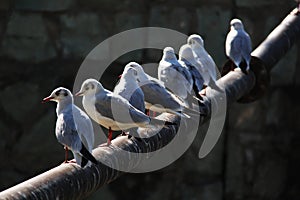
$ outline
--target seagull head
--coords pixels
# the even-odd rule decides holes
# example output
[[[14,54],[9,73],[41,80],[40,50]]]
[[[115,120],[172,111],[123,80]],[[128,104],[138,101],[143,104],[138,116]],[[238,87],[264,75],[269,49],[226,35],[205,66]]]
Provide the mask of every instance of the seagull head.
[[[59,87],[54,90],[53,91],[50,96],[47,97],[42,100],[42,103],[45,103],[49,101],[54,101],[58,103],[63,102],[68,102],[72,103],[73,101],[73,96],[71,92],[67,89],[63,87]]]
[[[190,61],[194,59],[193,51],[191,47],[189,46],[191,45],[186,44],[184,45],[182,45],[179,51],[179,56],[180,60],[183,58],[187,60],[188,61]]]
[[[236,30],[243,30],[244,28],[242,21],[240,19],[234,18],[236,19],[232,19],[230,22],[231,29]]]
[[[122,77],[123,77],[128,80],[134,80],[140,82],[139,78],[138,77],[138,73],[136,69],[130,66],[130,63],[126,65],[123,72]]]
[[[95,79],[88,79],[86,80],[82,83],[80,91],[75,94],[75,96],[82,96],[91,95],[95,95],[97,91],[100,91],[98,90],[103,89],[103,87],[101,83]]]
[[[202,47],[204,46],[204,42],[201,36],[197,34],[193,34],[189,36],[187,40],[187,44],[191,46],[193,48],[197,48]]]
[[[143,67],[139,64],[135,62],[129,62],[125,67],[125,69],[130,67],[135,69],[137,73],[137,79],[138,77],[140,83],[140,81],[144,81],[148,80],[148,78],[146,74],[143,69]]]
[[[177,59],[173,48],[171,47],[165,47],[163,51],[163,59],[168,60]]]

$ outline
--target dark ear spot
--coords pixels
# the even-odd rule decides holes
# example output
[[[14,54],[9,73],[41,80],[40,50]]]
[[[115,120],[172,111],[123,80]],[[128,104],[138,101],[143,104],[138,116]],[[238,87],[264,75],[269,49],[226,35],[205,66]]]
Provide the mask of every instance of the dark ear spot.
[[[94,89],[95,85],[94,87],[94,84],[91,84],[91,88]]]
[[[68,93],[66,92],[64,92],[64,96],[68,96]]]
[[[55,92],[56,97],[57,96],[59,96],[61,92],[61,89]]]

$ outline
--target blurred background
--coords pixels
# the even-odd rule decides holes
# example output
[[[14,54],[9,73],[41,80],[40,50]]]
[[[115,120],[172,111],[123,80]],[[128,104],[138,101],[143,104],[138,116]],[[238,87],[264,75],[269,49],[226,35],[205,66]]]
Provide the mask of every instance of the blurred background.
[[[138,27],[153,26],[169,28],[188,34],[198,33],[202,35],[205,41],[205,47],[214,59],[220,69],[225,61],[224,44],[226,35],[229,30],[229,22],[234,16],[242,19],[246,29],[253,41],[253,48],[257,47],[266,37],[297,4],[292,0],[169,0],[138,1],[130,0],[0,0],[0,153],[0,191],[26,180],[62,163],[64,158],[64,149],[56,140],[54,132],[56,116],[54,102],[43,106],[40,102],[56,87],[64,86],[72,90],[76,73],[85,57],[94,47],[107,38],[122,31]],[[286,199],[293,200],[299,199],[300,191],[300,116],[300,108],[297,100],[300,82],[297,78],[300,74],[300,43],[298,42],[275,67],[271,73],[271,86],[265,96],[258,101],[248,104],[240,104],[236,103],[229,108],[225,127],[221,137],[211,153],[203,159],[197,158],[203,135],[200,134],[185,154],[170,166],[155,172],[142,174],[125,174],[87,199],[106,199],[111,200],[144,199],[149,200],[156,199],[211,200]],[[113,63],[106,73],[110,75],[100,78],[106,88],[112,89],[125,64],[133,60],[141,63],[158,62],[161,58],[161,50],[141,50],[124,55]]]

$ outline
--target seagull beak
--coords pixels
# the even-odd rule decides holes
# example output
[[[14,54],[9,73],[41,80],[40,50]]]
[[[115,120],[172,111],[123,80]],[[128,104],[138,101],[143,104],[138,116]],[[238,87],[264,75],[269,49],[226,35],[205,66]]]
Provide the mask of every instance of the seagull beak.
[[[55,98],[51,96],[47,97],[42,100],[42,103],[45,103],[52,100],[53,99]]]
[[[76,93],[75,96],[83,96],[83,92],[80,92],[80,91]]]
[[[122,74],[118,76],[119,80],[122,76]]]

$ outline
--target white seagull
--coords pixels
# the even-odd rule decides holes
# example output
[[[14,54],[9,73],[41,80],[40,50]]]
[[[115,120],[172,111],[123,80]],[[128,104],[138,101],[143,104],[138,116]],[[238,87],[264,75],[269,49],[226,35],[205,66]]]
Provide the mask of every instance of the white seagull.
[[[73,104],[73,95],[67,88],[59,87],[52,92],[51,95],[43,99],[43,103],[50,101],[54,101],[57,102],[57,106],[56,111],[57,115],[56,128],[56,136],[58,140],[65,148],[66,153],[65,158],[65,162],[67,162],[69,148],[72,152],[77,163],[83,167],[90,161],[97,164],[97,160],[93,156],[91,153],[93,148],[94,142],[94,133],[91,120],[89,118],[80,108]]]
[[[252,49],[251,43],[251,39],[247,32],[244,29],[243,22],[239,19],[232,19],[230,23],[230,31],[227,36],[225,44],[226,55],[233,61],[236,66],[240,68],[246,74],[249,72],[250,68],[251,53]],[[246,71],[242,68],[241,68],[241,64],[244,60],[246,63]]]
[[[216,81],[218,77],[220,77],[219,71],[213,59],[204,48],[204,42],[201,36],[197,34],[193,34],[188,37],[187,42],[191,47],[193,51],[195,57],[201,66],[202,70],[200,72],[204,79],[204,83],[205,85],[209,85],[209,83],[211,80],[215,82]]]
[[[158,67],[158,79],[163,82],[165,86],[175,94],[184,100],[186,100],[189,94],[191,93],[192,89],[192,77],[188,69],[180,64],[177,59],[173,48],[171,47],[166,47],[163,51],[163,55]]]
[[[121,96],[114,93],[104,88],[100,82],[94,79],[86,79],[82,84],[80,91],[76,93],[76,96],[83,96],[83,101],[82,99],[83,106],[89,116],[96,122],[104,127],[109,130],[108,138],[107,143],[108,147],[111,143],[112,135],[112,131],[125,130],[136,127],[141,127],[152,128],[153,126],[168,125],[174,125],[173,123],[164,121],[149,117],[131,105],[126,99]]]
[[[128,100],[130,104],[142,112],[145,113],[144,93],[143,92],[139,86],[137,82],[138,80],[137,71],[132,67],[131,66],[131,62],[125,66],[125,67],[122,74],[118,84],[114,87],[113,93],[121,96]]]
[[[203,115],[197,111],[188,108],[184,106],[182,102],[167,90],[164,86],[160,84],[160,81],[152,77],[145,73],[141,65],[137,64],[139,63],[132,62],[131,67],[135,68],[137,70],[138,74],[138,79],[139,79],[138,83],[144,93],[146,110],[147,109],[152,110],[152,111],[161,113],[165,112],[169,113],[174,114],[181,117],[190,118],[190,117],[186,112],[197,115]]]
[[[142,112],[145,113],[145,109],[144,94],[143,92],[137,83],[138,79],[137,75],[137,71],[132,67],[130,67],[131,63],[128,63],[125,67],[118,83],[115,87],[113,91],[113,93],[121,96],[128,100],[130,104]],[[133,133],[137,132],[137,128],[132,128],[134,129],[130,129],[130,133],[127,138],[129,138],[132,136],[130,135],[133,131]],[[126,134],[123,131],[122,135]]]
[[[186,45],[182,45],[179,51],[179,61],[180,63],[188,68],[190,73],[192,76],[193,85],[192,85],[196,96],[198,99],[203,100],[200,93],[203,88],[204,82],[204,80],[202,76],[197,68],[199,67],[199,63],[195,60],[192,49],[188,44],[184,44]]]

